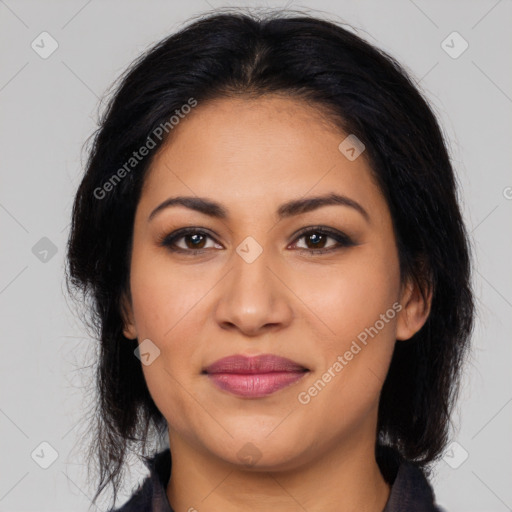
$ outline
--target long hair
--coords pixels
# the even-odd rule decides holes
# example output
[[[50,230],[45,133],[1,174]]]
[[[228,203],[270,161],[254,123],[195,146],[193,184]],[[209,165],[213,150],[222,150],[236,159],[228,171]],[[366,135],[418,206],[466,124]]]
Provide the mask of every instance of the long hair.
[[[129,269],[134,217],[144,178],[156,151],[171,133],[154,140],[157,146],[105,194],[98,192],[146,141],[149,136],[192,98],[200,104],[223,97],[258,97],[275,92],[306,101],[334,121],[343,132],[356,135],[364,143],[374,176],[390,210],[398,248],[401,279],[414,278],[424,296],[433,291],[431,312],[424,326],[410,340],[397,342],[381,395],[378,416],[378,439],[381,444],[395,449],[401,457],[423,467],[439,457],[447,441],[450,414],[458,394],[461,372],[473,325],[474,304],[470,281],[470,244],[458,204],[456,180],[444,139],[433,110],[399,62],[340,24],[290,11],[258,16],[235,11],[216,13],[194,20],[141,55],[120,79],[116,91],[103,114],[89,154],[86,169],[74,201],[67,257],[67,282],[70,293],[79,292],[89,305],[99,344],[96,379],[98,397],[91,451],[99,468],[99,484],[93,503],[108,484],[112,484],[115,502],[128,451],[133,450],[143,456],[151,427],[162,433],[167,423],[150,396],[139,361],[133,354],[138,342],[124,338],[122,296],[129,292]]]

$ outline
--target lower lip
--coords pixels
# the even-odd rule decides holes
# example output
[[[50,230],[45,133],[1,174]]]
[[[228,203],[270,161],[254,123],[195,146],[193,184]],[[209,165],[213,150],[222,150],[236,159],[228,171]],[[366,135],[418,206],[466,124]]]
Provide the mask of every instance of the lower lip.
[[[239,396],[255,398],[267,396],[300,380],[307,372],[271,372],[273,373],[253,374],[237,374],[227,373],[207,374],[213,383],[221,389]]]

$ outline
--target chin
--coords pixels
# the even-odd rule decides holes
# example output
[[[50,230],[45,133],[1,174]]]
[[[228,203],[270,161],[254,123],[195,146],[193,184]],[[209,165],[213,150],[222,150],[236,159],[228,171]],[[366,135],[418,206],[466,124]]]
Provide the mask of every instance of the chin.
[[[272,440],[266,437],[266,433],[259,436],[243,436],[247,439],[244,441],[242,436],[236,436],[227,443],[217,444],[211,452],[215,454],[226,462],[237,466],[241,469],[260,471],[278,471],[292,469],[306,459],[303,449],[298,453],[297,447],[302,447],[300,441],[284,434],[281,436],[275,436]],[[219,447],[224,448],[219,451]]]

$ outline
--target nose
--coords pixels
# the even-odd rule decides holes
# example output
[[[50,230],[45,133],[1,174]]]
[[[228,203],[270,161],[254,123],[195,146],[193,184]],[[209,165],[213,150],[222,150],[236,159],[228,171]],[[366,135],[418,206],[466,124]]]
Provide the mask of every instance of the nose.
[[[237,330],[247,336],[257,336],[265,332],[277,330],[287,327],[294,317],[291,300],[293,294],[286,285],[285,278],[282,274],[282,264],[269,251],[263,250],[254,260],[241,250],[233,255],[231,269],[222,281],[222,285],[217,289],[218,300],[215,312],[217,323],[225,330]],[[254,246],[249,248],[254,251]]]

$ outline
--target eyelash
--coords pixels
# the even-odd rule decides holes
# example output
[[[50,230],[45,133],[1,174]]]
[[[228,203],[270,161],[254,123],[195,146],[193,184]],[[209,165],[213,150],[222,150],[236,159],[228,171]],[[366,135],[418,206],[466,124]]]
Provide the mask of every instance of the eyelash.
[[[350,237],[341,232],[320,226],[317,227],[313,226],[301,231],[294,240],[297,241],[306,236],[312,234],[321,234],[333,239],[338,242],[337,246],[332,247],[325,249],[298,249],[301,253],[306,252],[310,255],[331,253],[340,249],[357,245]],[[206,236],[218,243],[210,234],[198,228],[190,227],[192,228],[184,228],[168,235],[164,235],[159,239],[158,244],[168,248],[171,252],[186,254],[192,256],[206,252],[210,249],[187,249],[177,248],[174,244],[180,239],[192,234],[197,234]]]

